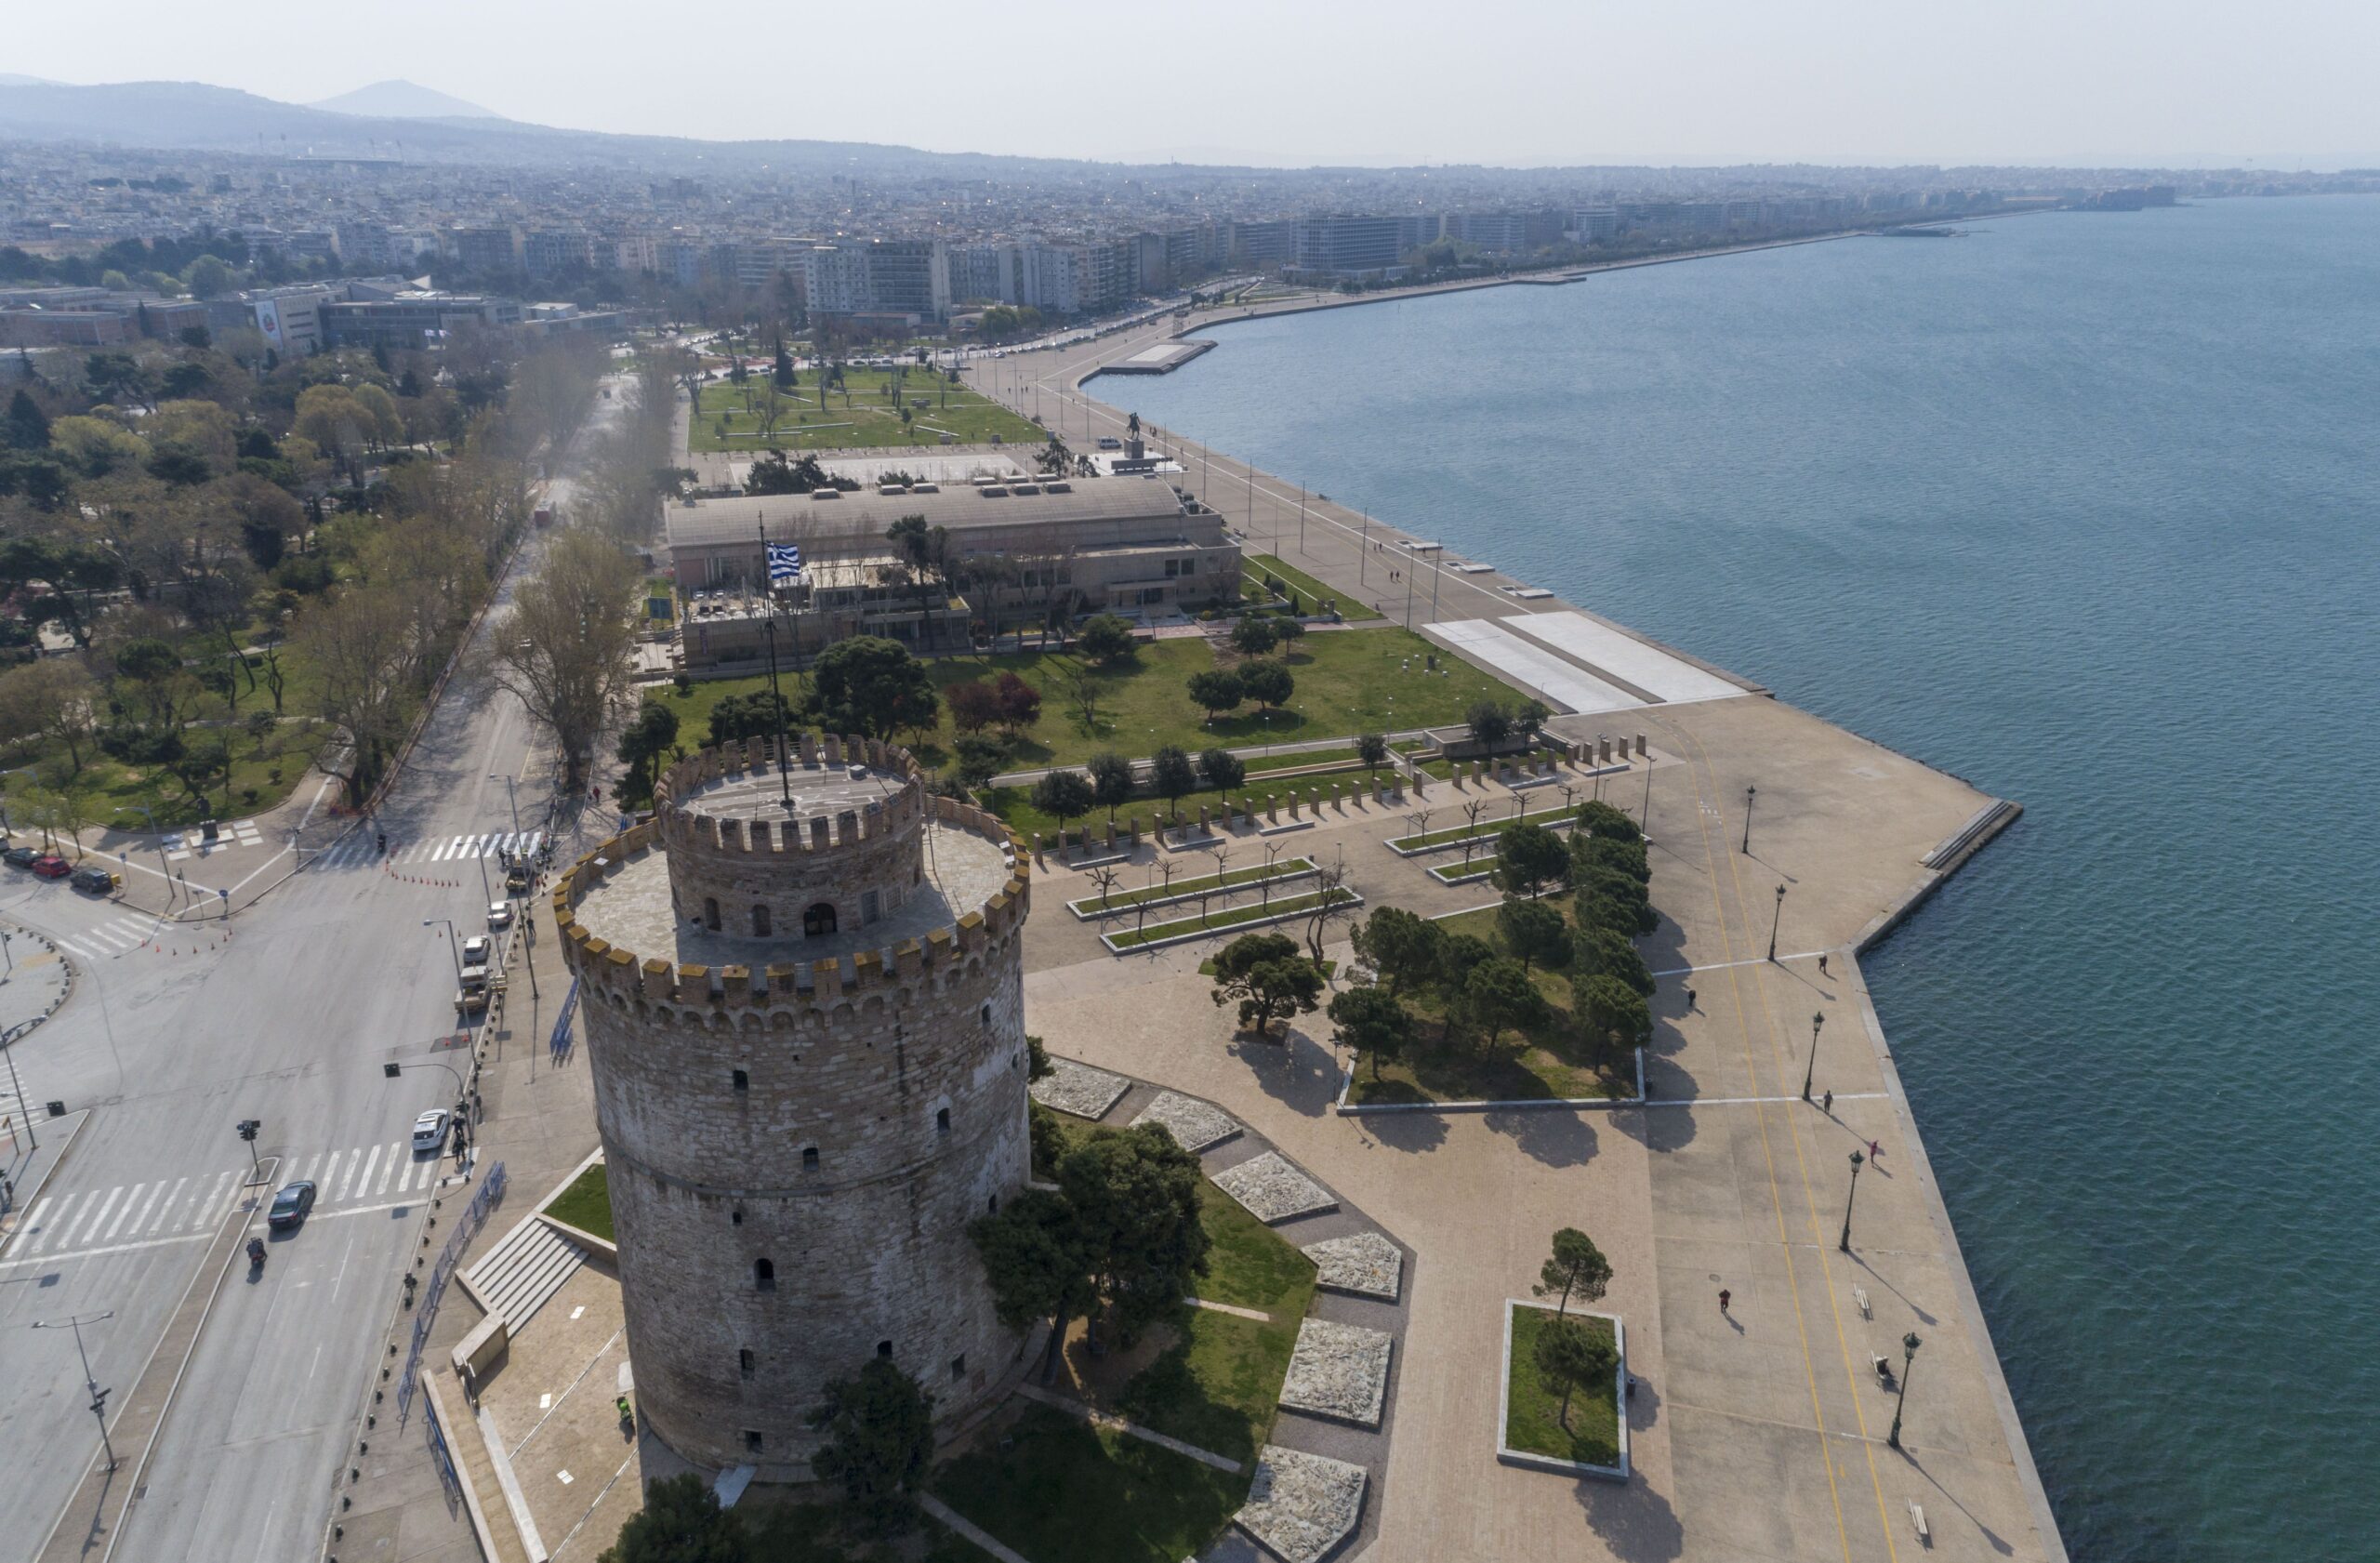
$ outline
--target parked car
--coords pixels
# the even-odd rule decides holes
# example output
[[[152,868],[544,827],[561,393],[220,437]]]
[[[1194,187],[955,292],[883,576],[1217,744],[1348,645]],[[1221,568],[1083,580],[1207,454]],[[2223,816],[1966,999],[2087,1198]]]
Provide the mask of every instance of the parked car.
[[[1111,450],[1121,449],[1122,442],[1115,437],[1100,437],[1097,442],[1098,447],[1103,450]]]
[[[53,880],[67,878],[73,873],[73,865],[61,856],[51,854],[37,856],[30,866],[33,873],[42,878]]]
[[[510,902],[498,901],[490,903],[487,911],[487,923],[490,929],[499,931],[510,927],[514,920],[514,909]]]
[[[29,846],[12,846],[0,855],[9,866],[21,868],[31,867],[42,854],[39,849]]]
[[[290,1183],[276,1194],[268,1213],[268,1225],[276,1230],[294,1227],[302,1222],[314,1205],[317,1196],[317,1186],[313,1182],[301,1180]]]
[[[112,894],[122,886],[122,876],[103,868],[88,866],[74,870],[71,881],[74,889],[101,895]]]
[[[464,939],[461,947],[461,961],[464,968],[483,967],[490,963],[493,941],[486,935],[473,935]]]
[[[420,1114],[413,1127],[412,1145],[416,1151],[435,1151],[442,1148],[445,1140],[450,1115],[445,1109],[430,1109]]]

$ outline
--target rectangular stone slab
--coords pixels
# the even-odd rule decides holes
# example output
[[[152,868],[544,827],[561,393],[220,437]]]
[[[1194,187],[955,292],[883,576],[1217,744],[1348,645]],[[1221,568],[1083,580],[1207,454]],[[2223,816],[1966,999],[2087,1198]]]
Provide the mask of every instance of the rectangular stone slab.
[[[1234,1516],[1235,1523],[1259,1544],[1287,1563],[1318,1563],[1354,1533],[1360,1517],[1368,1472],[1358,1465],[1268,1444],[1261,1449],[1247,1503]]]
[[[1338,1210],[1338,1203],[1327,1191],[1276,1152],[1268,1151],[1213,1176],[1212,1182],[1268,1225],[1311,1214]]]
[[[1282,1408],[1377,1430],[1383,1413],[1394,1337],[1387,1332],[1311,1317],[1302,1323],[1279,1398]]]
[[[1401,1278],[1401,1253],[1395,1244],[1378,1232],[1365,1232],[1306,1245],[1302,1252],[1317,1266],[1317,1285],[1327,1290],[1394,1302],[1398,1296]]]
[[[1170,1091],[1163,1091],[1132,1121],[1132,1126],[1154,1122],[1165,1127],[1183,1148],[1195,1154],[1233,1138],[1243,1131],[1240,1123],[1209,1103]]]
[[[1034,1100],[1055,1110],[1092,1120],[1102,1118],[1130,1088],[1126,1078],[1070,1060],[1052,1057],[1051,1075],[1034,1081],[1028,1089]]]

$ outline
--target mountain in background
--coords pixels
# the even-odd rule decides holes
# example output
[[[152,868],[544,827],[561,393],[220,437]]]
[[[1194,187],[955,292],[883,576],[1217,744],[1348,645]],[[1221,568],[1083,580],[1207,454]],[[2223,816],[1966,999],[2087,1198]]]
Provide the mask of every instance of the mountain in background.
[[[41,78],[15,73],[0,73],[0,86],[46,86],[61,85]]]
[[[739,173],[767,167],[780,172],[816,175],[900,174],[985,178],[1079,170],[1086,165],[1065,160],[932,152],[882,144],[817,140],[703,141],[675,137],[612,134],[553,128],[496,117],[410,118],[333,111],[282,102],[247,92],[193,82],[144,82],[90,86],[0,84],[0,139],[171,151],[218,151],[318,159],[402,156],[405,162],[551,167],[590,162],[689,174]]]
[[[316,110],[368,117],[404,119],[456,119],[496,121],[505,118],[475,104],[399,78],[374,83],[306,106]]]

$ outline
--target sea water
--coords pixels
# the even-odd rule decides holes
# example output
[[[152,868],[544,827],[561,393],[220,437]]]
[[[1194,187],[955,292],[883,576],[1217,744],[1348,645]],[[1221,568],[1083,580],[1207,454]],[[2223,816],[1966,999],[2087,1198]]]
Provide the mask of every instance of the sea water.
[[[2029,813],[1865,964],[2064,1537],[2078,1560],[2380,1556],[2380,198],[2304,197],[1977,222],[1963,238],[1858,238],[1606,273],[1568,287],[1511,287],[1214,327],[1219,350],[1165,378],[1099,380],[1103,398],[1771,686],[1782,698],[2027,805]]]

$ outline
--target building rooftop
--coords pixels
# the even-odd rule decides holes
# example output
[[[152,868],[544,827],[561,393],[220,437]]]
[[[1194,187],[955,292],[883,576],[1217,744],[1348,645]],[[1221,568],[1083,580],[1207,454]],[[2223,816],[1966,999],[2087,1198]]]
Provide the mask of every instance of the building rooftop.
[[[969,912],[979,911],[1010,882],[1014,873],[1003,845],[962,826],[932,820],[923,828],[926,881],[876,923],[808,938],[798,929],[766,938],[710,931],[674,906],[666,852],[652,846],[630,854],[619,873],[595,880],[575,907],[576,921],[590,934],[642,960],[659,959],[679,965],[721,966],[733,963],[752,968],[756,977],[766,964],[844,960],[863,951],[887,952],[902,943],[954,925]],[[776,807],[772,785],[769,808]]]
[[[740,821],[826,818],[845,811],[859,811],[898,796],[907,783],[900,775],[862,765],[829,766],[822,762],[796,762],[781,777],[774,767],[722,775],[672,800],[675,808],[702,817]],[[793,802],[789,810],[784,801],[788,793]]]
[[[935,494],[882,495],[865,489],[824,498],[804,495],[714,497],[665,507],[668,545],[674,548],[757,543],[763,522],[775,540],[811,542],[838,538],[881,537],[893,522],[912,514],[956,532],[974,528],[1172,519],[1186,514],[1182,499],[1168,483],[1154,478],[1068,479],[1058,493],[1042,483],[1025,483],[1038,492],[1019,494],[1012,483],[998,495],[951,485]]]

